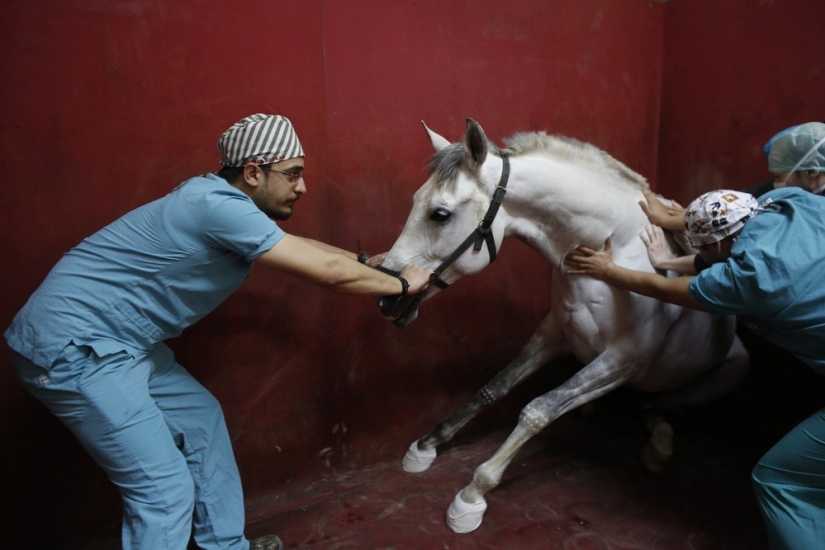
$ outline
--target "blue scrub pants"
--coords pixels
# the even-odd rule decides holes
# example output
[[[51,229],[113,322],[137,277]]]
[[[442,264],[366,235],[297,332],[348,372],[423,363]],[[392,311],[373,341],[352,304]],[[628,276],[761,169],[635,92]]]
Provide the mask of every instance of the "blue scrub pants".
[[[244,507],[241,485],[222,411],[216,399],[174,360],[173,352],[161,343],[149,354],[136,358],[124,352],[99,357],[87,346],[69,345],[50,369],[43,368],[12,351],[12,363],[27,390],[38,399],[70,429],[119,490],[124,504],[122,538],[123,549],[160,550],[185,550],[193,532],[197,543],[203,550],[220,549],[247,550],[250,544],[244,536]]]
[[[757,497],[767,529],[770,546],[773,550],[809,550],[825,548],[825,409],[822,409],[795,427],[765,454],[753,470],[752,477]]]

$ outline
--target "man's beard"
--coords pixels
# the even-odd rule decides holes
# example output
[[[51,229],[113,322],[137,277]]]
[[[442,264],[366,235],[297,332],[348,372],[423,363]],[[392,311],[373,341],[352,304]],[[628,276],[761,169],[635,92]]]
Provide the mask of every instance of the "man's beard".
[[[291,205],[290,207],[283,207],[272,212],[268,212],[267,214],[271,219],[279,221],[283,221],[287,220],[292,216],[293,212]]]

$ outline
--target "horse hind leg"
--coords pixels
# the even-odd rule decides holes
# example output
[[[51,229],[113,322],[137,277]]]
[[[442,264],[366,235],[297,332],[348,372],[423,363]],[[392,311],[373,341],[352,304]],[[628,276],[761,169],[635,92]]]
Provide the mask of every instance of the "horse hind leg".
[[[492,457],[477,468],[472,481],[456,495],[447,512],[447,524],[455,533],[467,533],[476,529],[481,523],[487,507],[485,495],[499,484],[508,465],[526,442],[567,411],[588,403],[624,384],[631,376],[636,366],[629,356],[625,356],[616,350],[607,350],[559,387],[533,400],[522,410],[516,427],[505,442]]]
[[[646,425],[651,435],[641,454],[641,460],[648,470],[658,473],[663,471],[673,453],[673,428],[662,416],[663,412],[684,406],[698,406],[710,403],[729,393],[739,385],[747,374],[749,366],[749,356],[738,336],[735,336],[724,360],[719,365],[690,383],[664,395],[655,402],[646,415]]]
[[[508,394],[509,392],[551,360],[567,352],[563,336],[550,312],[535,331],[526,345],[515,359],[480,390],[475,395],[471,400],[458,411],[436,426],[430,433],[411,444],[402,462],[404,471],[416,473],[428,470],[437,455],[436,447],[451,440],[472,419]]]
[[[646,420],[646,426],[651,435],[647,442],[643,448],[640,457],[645,467],[649,470],[656,473],[661,473],[669,461],[673,453],[673,427],[660,415],[650,415]]]

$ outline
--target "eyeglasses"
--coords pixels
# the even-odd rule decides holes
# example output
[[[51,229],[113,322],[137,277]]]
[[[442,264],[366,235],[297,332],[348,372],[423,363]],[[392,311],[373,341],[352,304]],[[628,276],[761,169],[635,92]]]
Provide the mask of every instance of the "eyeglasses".
[[[264,165],[259,165],[259,169],[260,168],[269,172],[275,172],[286,176],[288,183],[293,184],[299,181],[303,176],[303,172],[287,172],[274,169],[268,167]]]

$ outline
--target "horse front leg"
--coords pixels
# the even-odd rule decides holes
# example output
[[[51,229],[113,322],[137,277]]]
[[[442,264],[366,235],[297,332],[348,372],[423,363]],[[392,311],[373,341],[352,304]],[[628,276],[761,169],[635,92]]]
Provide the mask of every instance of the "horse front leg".
[[[521,412],[517,426],[505,442],[491,458],[476,469],[472,482],[457,494],[447,513],[447,524],[456,533],[466,533],[474,530],[481,524],[486,507],[485,494],[498,485],[507,467],[516,454],[527,441],[564,413],[592,401],[624,384],[638,367],[631,355],[612,349],[606,351],[559,387],[533,400]]]
[[[515,359],[480,390],[475,395],[465,406],[435,427],[430,433],[411,444],[402,462],[404,471],[416,473],[428,470],[437,455],[436,447],[453,439],[458,432],[472,419],[505,396],[513,389],[551,360],[568,352],[566,343],[551,311],[535,331],[526,345]]]

